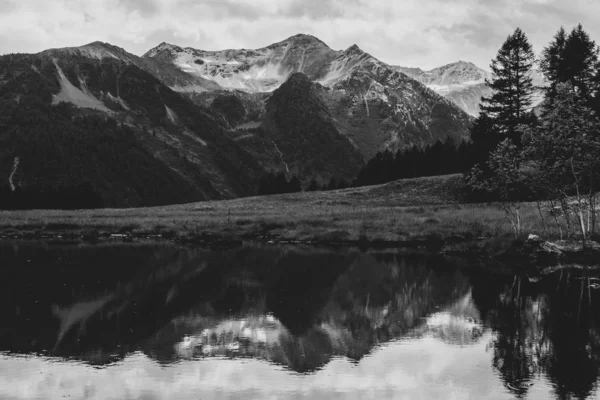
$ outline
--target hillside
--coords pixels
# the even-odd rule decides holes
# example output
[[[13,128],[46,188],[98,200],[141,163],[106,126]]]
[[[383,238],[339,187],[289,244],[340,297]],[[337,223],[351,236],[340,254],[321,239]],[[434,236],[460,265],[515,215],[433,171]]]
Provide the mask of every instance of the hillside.
[[[281,86],[273,94],[268,100],[265,115],[262,122],[262,131],[278,150],[285,165],[286,171],[300,177],[308,183],[312,178],[326,184],[331,178],[352,180],[364,164],[364,160],[359,151],[336,127],[334,119],[324,102],[320,92],[320,85],[312,82],[303,73],[295,73]]]
[[[118,58],[65,49],[30,55],[11,55],[0,57],[1,94],[0,121],[0,174],[3,183],[11,178],[16,191],[35,200],[38,193],[63,192],[85,184],[104,206],[124,207],[237,197],[252,194],[263,170],[254,159],[233,140],[226,138],[215,118],[186,98],[173,91],[152,75],[134,64]],[[15,159],[20,160],[14,172]]]

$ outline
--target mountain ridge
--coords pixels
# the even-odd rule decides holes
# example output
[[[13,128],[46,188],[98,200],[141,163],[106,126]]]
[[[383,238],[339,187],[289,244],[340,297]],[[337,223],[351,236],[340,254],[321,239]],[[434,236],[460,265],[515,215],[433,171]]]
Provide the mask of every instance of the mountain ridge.
[[[324,93],[325,103],[336,121],[339,131],[356,144],[366,159],[373,157],[377,152],[387,148],[392,150],[414,145],[423,146],[450,136],[458,142],[467,138],[470,119],[454,104],[407,75],[364,51],[356,43],[343,50],[333,50],[319,39],[309,35],[299,34],[259,49],[244,49],[216,51],[207,51],[162,44],[148,51],[144,56],[173,65],[193,75],[208,79],[220,85],[224,91],[240,91],[250,93],[271,93],[279,87],[294,73],[304,73],[310,80],[318,83],[327,89]],[[245,123],[262,123],[260,117]]]

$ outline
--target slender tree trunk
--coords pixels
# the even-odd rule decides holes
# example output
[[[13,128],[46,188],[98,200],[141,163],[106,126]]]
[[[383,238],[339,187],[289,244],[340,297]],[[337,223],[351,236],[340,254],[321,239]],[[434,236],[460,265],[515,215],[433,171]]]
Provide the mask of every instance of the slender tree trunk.
[[[591,218],[591,226],[587,228],[591,235],[595,234],[596,230],[596,204],[595,181],[595,176],[593,170],[590,177],[590,185],[589,208],[589,214]]]
[[[586,245],[586,240],[587,234],[584,215],[583,214],[583,208],[579,186],[577,180],[577,176],[574,167],[573,161],[573,157],[571,157],[570,162],[571,171],[574,179],[574,183],[576,191],[577,201],[578,205],[578,209],[576,214],[578,218],[582,235],[582,244],[584,248]]]
[[[541,207],[541,201],[537,200],[539,201],[536,201],[537,209],[542,222],[543,227],[546,238],[548,238],[548,230],[547,226]]]
[[[511,224],[515,238],[515,239],[519,239],[520,231],[520,219],[518,215],[518,211],[516,214],[512,211],[511,206],[511,205],[506,203],[502,203],[502,208],[504,209],[505,213]]]
[[[516,208],[516,212],[517,230],[517,238],[518,240],[521,235],[521,222],[520,209],[520,205],[517,205]]]
[[[550,200],[550,204],[552,211],[553,209],[552,215],[558,228],[560,236],[560,240],[563,240],[563,234],[562,227],[559,221],[559,219],[556,213],[555,211],[554,213],[555,206],[555,202],[554,200]]]
[[[568,198],[566,194],[563,195],[565,196],[560,199],[561,206],[563,213],[563,217],[565,220],[567,230],[568,235],[572,230],[570,218],[570,214],[569,210],[568,205],[566,202]]]

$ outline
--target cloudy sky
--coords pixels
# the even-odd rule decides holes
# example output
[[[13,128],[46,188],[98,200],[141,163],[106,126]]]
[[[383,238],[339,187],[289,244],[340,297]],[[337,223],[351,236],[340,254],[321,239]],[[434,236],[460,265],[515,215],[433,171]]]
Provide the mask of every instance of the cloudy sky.
[[[36,52],[53,47],[77,46],[98,40],[117,45],[139,56],[162,41],[207,50],[230,48],[259,48],[299,33],[307,33],[318,37],[335,49],[343,49],[355,44],[383,61],[394,64],[431,68],[458,60],[472,61],[485,68],[505,38],[518,26],[527,33],[537,53],[551,40],[552,36],[562,24],[568,29],[581,22],[594,39],[600,42],[600,25],[596,23],[600,10],[600,1],[596,0],[0,0],[0,54],[15,52]]]

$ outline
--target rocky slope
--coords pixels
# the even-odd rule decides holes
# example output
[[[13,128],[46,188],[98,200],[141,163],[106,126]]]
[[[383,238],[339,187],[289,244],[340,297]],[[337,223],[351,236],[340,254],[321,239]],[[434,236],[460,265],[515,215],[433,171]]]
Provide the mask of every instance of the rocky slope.
[[[329,73],[318,81],[327,87],[328,104],[336,119],[339,129],[353,141],[368,160],[385,147],[394,150],[415,145],[421,146],[451,137],[459,142],[468,136],[469,116],[449,101],[438,95],[417,81],[400,72],[394,70],[388,65],[378,60],[355,45],[343,52],[329,64]]]
[[[419,68],[411,68],[396,66],[393,68],[410,76],[424,84],[437,93],[452,101],[471,116],[477,116],[479,112],[479,105],[482,97],[491,95],[491,89],[486,85],[485,80],[491,78],[491,74],[470,62],[460,61],[455,63],[450,64],[427,71],[422,70]]]

